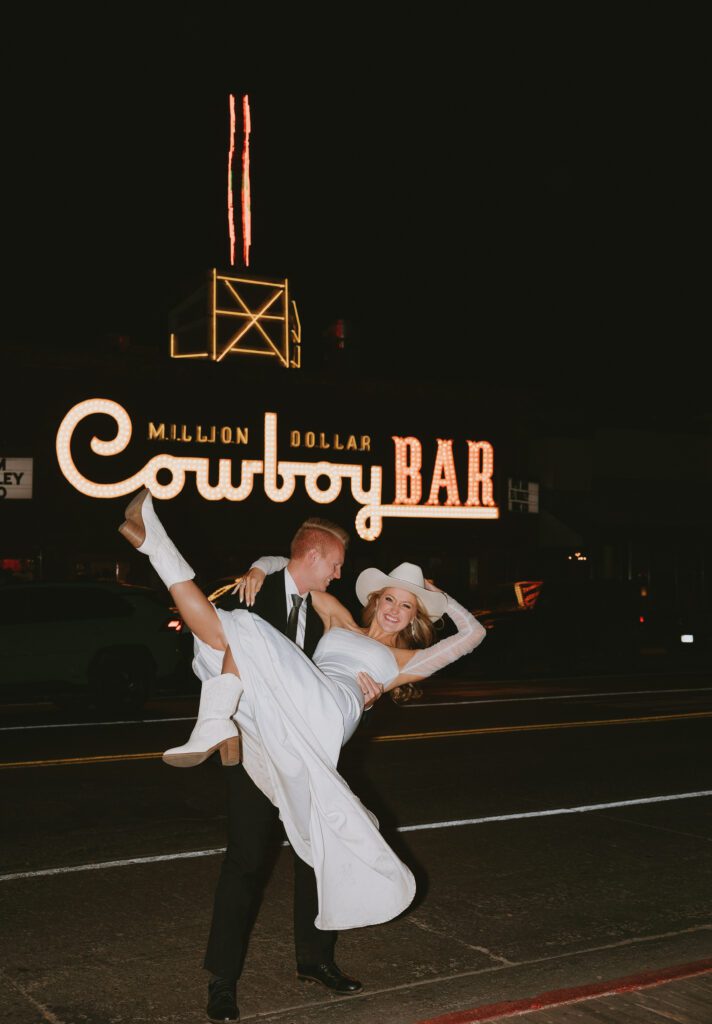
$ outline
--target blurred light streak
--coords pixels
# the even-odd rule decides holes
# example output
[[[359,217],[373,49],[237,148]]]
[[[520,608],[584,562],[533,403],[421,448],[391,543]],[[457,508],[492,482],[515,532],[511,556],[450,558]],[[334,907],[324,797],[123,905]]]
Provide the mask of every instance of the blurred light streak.
[[[230,120],[230,134],[228,158],[228,171],[227,188],[228,210],[228,224],[230,244],[230,262],[231,266],[235,266],[235,247],[236,243],[234,217],[234,205],[233,172],[232,172],[234,153],[235,131],[236,120],[235,113],[235,98],[234,94],[230,94],[229,98]]]
[[[243,95],[243,114],[244,136],[242,159],[242,215],[243,237],[243,255],[245,266],[249,267],[249,254],[252,238],[251,211],[249,142],[251,130],[251,122],[249,102],[249,96]]]

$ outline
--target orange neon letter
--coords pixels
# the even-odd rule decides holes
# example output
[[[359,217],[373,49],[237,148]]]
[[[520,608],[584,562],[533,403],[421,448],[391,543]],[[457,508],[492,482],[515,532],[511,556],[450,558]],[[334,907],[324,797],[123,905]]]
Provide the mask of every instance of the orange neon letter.
[[[394,503],[398,505],[417,505],[420,501],[422,493],[422,481],[420,472],[422,465],[422,447],[420,441],[414,437],[408,437],[404,438],[393,436],[395,447],[395,496]]]
[[[447,495],[445,505],[451,506],[460,504],[452,447],[453,440],[437,439],[438,448],[437,450],[430,494],[426,504],[431,505],[439,505],[439,492],[442,487],[446,487]]]
[[[468,440],[468,493],[466,505],[471,506],[494,506],[492,474],[494,469],[494,457],[492,445],[486,441],[475,442]]]

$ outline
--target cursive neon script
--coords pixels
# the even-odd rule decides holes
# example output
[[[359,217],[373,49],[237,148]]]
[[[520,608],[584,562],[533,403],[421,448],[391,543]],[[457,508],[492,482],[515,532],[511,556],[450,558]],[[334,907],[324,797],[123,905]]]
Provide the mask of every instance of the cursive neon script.
[[[232,478],[237,460],[219,458],[217,483],[210,484],[210,458],[159,454],[153,457],[137,472],[124,480],[108,484],[94,483],[79,471],[72,457],[72,438],[77,425],[90,415],[103,414],[114,420],[116,435],[108,441],[92,436],[90,449],[99,456],[112,456],[125,451],[132,437],[132,422],[126,410],[119,403],[106,399],[88,399],[74,406],[63,418],[56,437],[57,458],[62,473],[72,486],[81,493],[94,498],[106,499],[125,496],[145,485],[157,499],[173,499],[182,491],[188,473],[195,473],[197,492],[206,500],[244,501],[252,493],[255,477],[262,475],[265,495],[273,502],[286,502],[293,496],[298,477],[303,477],[306,494],[317,504],[330,504],[340,495],[343,480],[350,480],[352,498],[361,506],[355,518],[355,527],[360,537],[371,542],[381,535],[384,518],[498,519],[499,511],[492,496],[493,450],[489,442],[467,442],[469,451],[467,500],[460,502],[452,457],[452,441],[439,439],[435,470],[428,500],[420,506],[420,442],[415,438],[393,438],[396,448],[396,498],[393,504],[382,504],[383,467],[372,464],[368,488],[364,482],[364,468],[360,465],[323,461],[312,462],[279,460],[277,438],[278,416],[273,412],[264,413],[264,440],[263,459],[241,459],[239,484]],[[163,470],[171,474],[170,483],[160,483],[157,476]],[[444,504],[439,504],[440,488],[445,488],[447,496]]]

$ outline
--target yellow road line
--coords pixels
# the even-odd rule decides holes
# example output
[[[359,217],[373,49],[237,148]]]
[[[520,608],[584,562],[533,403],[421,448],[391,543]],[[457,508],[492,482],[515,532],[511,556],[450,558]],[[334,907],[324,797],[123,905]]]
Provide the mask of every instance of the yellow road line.
[[[95,764],[136,760],[160,759],[162,755],[161,751],[154,753],[124,754],[107,755],[62,759],[0,763],[0,768],[38,767]]]
[[[686,713],[654,716],[520,725],[477,728],[370,736],[370,742],[395,742],[460,737],[465,736],[592,727],[674,721],[679,720],[708,718],[712,717],[712,711]],[[104,755],[89,757],[0,763],[0,769],[97,764],[137,760],[161,759],[162,752],[147,753]]]
[[[385,735],[372,737],[372,742],[392,742],[404,740],[414,740],[503,733],[589,727],[593,726],[631,724],[668,721],[681,719],[704,718],[712,717],[712,711],[655,716],[566,722],[478,728],[417,733]]]

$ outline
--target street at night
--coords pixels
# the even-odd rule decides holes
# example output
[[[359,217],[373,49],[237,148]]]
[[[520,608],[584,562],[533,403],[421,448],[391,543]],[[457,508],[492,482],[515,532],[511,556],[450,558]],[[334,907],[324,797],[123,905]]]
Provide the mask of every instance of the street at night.
[[[339,941],[339,961],[365,983],[363,995],[339,999],[296,981],[291,952],[291,856],[275,833],[275,856],[240,985],[242,1019],[305,1024],[329,1020],[399,1024],[590,982],[699,960],[709,954],[712,913],[710,894],[712,680],[707,673],[649,674],[488,682],[436,677],[419,698],[400,705],[382,697],[342,755],[341,769],[418,879],[418,893],[409,911],[383,927],[347,931]],[[11,1024],[201,1020],[203,988],[201,960],[225,833],[222,769],[212,762],[185,772],[162,764],[159,752],[185,737],[196,702],[168,699],[148,705],[141,722],[56,714],[48,705],[2,709],[3,815],[8,853],[0,882],[3,908],[4,1017]]]
[[[516,3],[504,5],[322,9],[231,4],[105,9],[12,7],[4,19],[3,310],[0,344],[0,1024],[712,1024],[712,412],[705,338],[710,335],[704,248],[707,31],[690,8]]]

